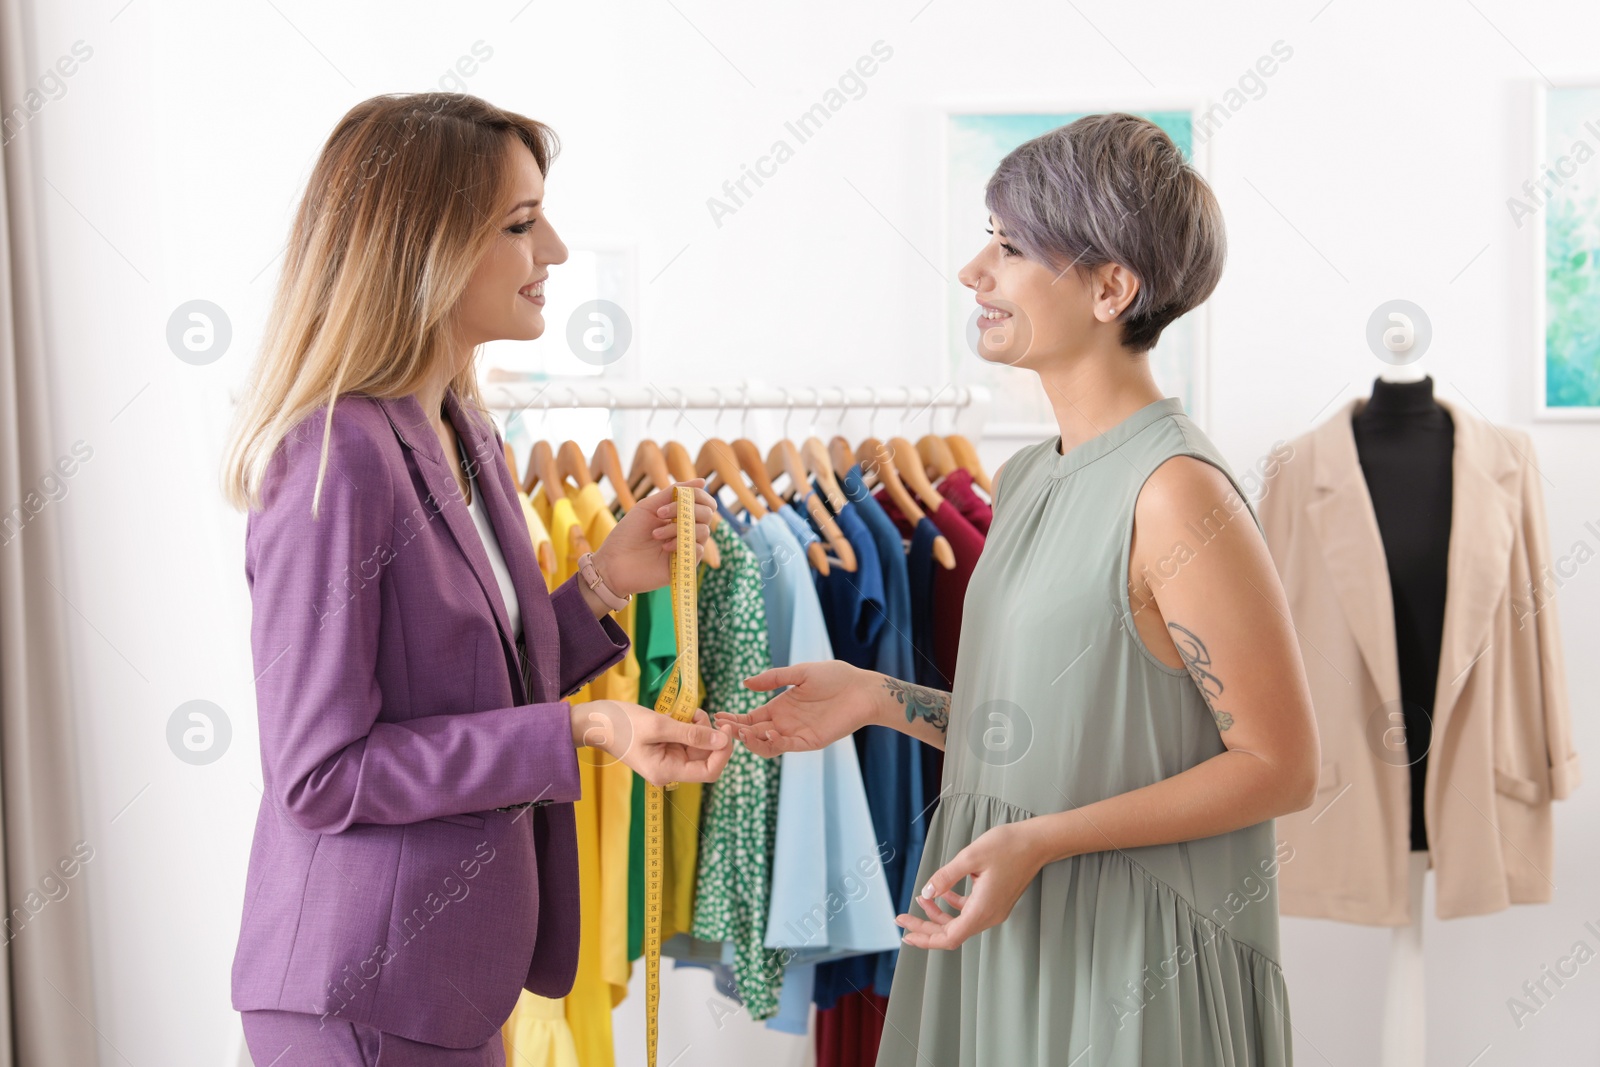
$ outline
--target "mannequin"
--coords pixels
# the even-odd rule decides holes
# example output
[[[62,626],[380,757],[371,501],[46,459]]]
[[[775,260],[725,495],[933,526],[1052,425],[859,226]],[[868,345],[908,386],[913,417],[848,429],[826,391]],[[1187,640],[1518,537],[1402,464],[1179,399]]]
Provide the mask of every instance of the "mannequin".
[[[1425,998],[1422,947],[1422,882],[1430,863],[1423,800],[1445,610],[1448,546],[1451,533],[1454,428],[1448,412],[1433,399],[1433,380],[1415,363],[1387,367],[1375,382],[1371,398],[1352,418],[1352,430],[1384,550],[1390,577],[1402,706],[1393,718],[1403,720],[1406,760],[1411,780],[1410,924],[1393,929],[1381,1045],[1383,1067],[1423,1067]],[[1402,761],[1397,747],[1392,762]]]

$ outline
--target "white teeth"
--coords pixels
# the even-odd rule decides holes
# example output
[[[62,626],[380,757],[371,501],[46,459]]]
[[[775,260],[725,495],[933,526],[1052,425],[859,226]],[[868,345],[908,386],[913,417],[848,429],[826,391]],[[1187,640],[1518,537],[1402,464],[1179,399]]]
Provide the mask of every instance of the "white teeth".
[[[544,282],[542,281],[522,290],[524,293],[530,296],[542,296],[544,291]]]
[[[989,309],[985,308],[981,313],[980,317],[991,320],[995,320],[1010,317],[1009,313],[996,309]]]

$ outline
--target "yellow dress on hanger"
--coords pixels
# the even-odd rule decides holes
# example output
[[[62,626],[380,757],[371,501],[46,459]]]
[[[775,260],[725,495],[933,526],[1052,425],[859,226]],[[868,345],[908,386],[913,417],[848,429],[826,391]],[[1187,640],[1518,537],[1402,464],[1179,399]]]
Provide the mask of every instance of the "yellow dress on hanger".
[[[519,1067],[582,1067],[574,1035],[565,1015],[565,999],[549,999],[523,989],[511,1015],[500,1030],[507,1064],[515,1064]]]
[[[500,1029],[507,1063],[527,1067],[582,1067],[574,1034],[566,1016],[565,998],[545,998],[523,988],[511,1015]],[[518,493],[536,555],[541,544],[553,542],[546,523],[530,496],[519,489]],[[559,574],[541,574],[549,590],[553,591],[562,579]],[[566,525],[576,525],[574,516]]]
[[[614,1062],[611,1010],[625,998],[632,969],[627,950],[628,870],[633,770],[592,750],[582,750],[579,761],[582,798],[575,805],[579,853],[580,903],[580,941],[578,971],[572,992],[556,1001],[523,990],[511,1017],[501,1029],[509,1063],[524,1067],[610,1067]],[[571,530],[579,528],[592,549],[597,549],[617,523],[597,485],[578,490],[568,484],[561,499],[552,502],[542,485],[522,499],[536,548],[542,536],[552,543],[559,566],[546,582],[552,590],[577,571],[576,553],[571,548]],[[662,937],[691,929],[702,789],[699,783],[683,783],[668,796]],[[640,686],[639,663],[631,647],[628,656],[569,698],[573,702],[613,698],[637,704]],[[632,642],[635,634],[635,604],[613,615]],[[704,701],[703,681],[696,679],[701,705]]]
[[[664,830],[665,850],[663,868],[662,941],[678,933],[691,931],[694,901],[693,892],[697,871],[703,784],[684,782],[665,794],[667,800]],[[705,707],[705,694],[703,679],[697,676],[697,707]]]
[[[601,973],[611,988],[612,1007],[619,1005],[626,996],[632,968],[627,943],[629,837],[631,825],[631,797],[634,772],[620,761],[606,757],[596,760],[597,793],[584,792],[586,800],[592,796],[598,801],[597,823],[600,860],[600,909],[597,917]],[[639,692],[639,665],[631,645],[634,632],[635,604],[631,599],[627,606],[612,614],[630,638],[629,654],[591,683],[589,700],[607,699],[637,704]],[[568,492],[591,549],[597,549],[618,523],[596,483],[591,483],[576,491]]]
[[[552,505],[547,492],[547,487],[542,482],[531,494],[527,494],[527,501],[547,532],[552,529]],[[552,588],[558,583],[551,581]]]
[[[581,797],[574,805],[578,858],[580,905],[580,935],[576,978],[569,994],[557,1002],[523,990],[511,1017],[502,1028],[502,1038],[508,1047],[508,1064],[538,1064],[542,1067],[610,1067],[614,1062],[613,1037],[611,1022],[612,992],[601,967],[599,936],[602,909],[599,786],[593,749],[581,749],[578,757]],[[577,572],[577,553],[573,551],[571,533],[584,530],[572,502],[565,495],[551,503],[540,485],[532,501],[550,533],[559,566],[549,585],[554,589]],[[540,1050],[560,1052],[566,1046],[555,1024],[553,1005],[559,1005],[570,1032],[577,1063],[540,1060]],[[596,698],[593,691],[604,675],[568,696],[573,705]],[[531,1055],[523,1057],[525,1047]]]
[[[554,543],[548,531],[545,517],[540,515],[529,495],[518,488],[517,492],[537,558],[541,546]],[[547,587],[553,589],[550,580],[552,576],[544,575]]]

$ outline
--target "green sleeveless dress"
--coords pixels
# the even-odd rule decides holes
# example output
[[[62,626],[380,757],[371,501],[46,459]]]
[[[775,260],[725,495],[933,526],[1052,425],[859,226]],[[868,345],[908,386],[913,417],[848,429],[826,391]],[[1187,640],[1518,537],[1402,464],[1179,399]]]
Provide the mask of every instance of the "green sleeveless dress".
[[[1135,500],[1146,478],[1169,456],[1191,455],[1218,466],[1243,493],[1219,451],[1168,396],[1062,455],[1058,437],[1024,448],[1004,464],[989,535],[967,591],[939,802],[919,869],[917,887],[989,827],[1080,807],[1168,778],[1225,750],[1218,728],[1189,673],[1156,660],[1137,634],[1125,585]],[[1173,844],[1089,853],[1047,864],[1024,892],[1007,919],[951,950],[901,947],[877,1060],[879,1067],[1286,1067],[1293,1063],[1289,1006],[1280,966],[1274,822],[1269,820],[1225,834]],[[1199,523],[1190,548],[1204,551]]]

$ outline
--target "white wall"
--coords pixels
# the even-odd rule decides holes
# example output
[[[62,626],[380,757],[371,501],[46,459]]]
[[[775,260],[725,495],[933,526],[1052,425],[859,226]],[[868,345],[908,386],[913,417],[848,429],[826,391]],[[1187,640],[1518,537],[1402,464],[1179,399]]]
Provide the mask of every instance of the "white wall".
[[[292,209],[322,138],[348,106],[376,92],[427,89],[480,39],[494,50],[466,88],[554,124],[565,145],[548,187],[551,216],[570,243],[638,245],[640,374],[661,385],[756,378],[796,384],[943,384],[942,281],[925,263],[941,250],[938,109],[976,103],[1108,106],[1221,95],[1280,38],[1294,55],[1211,141],[1211,178],[1229,222],[1230,268],[1212,303],[1211,435],[1239,467],[1324,418],[1332,400],[1367,392],[1378,367],[1361,338],[1371,308],[1395,296],[1424,305],[1436,328],[1428,365],[1443,395],[1532,433],[1547,482],[1551,542],[1564,552],[1600,514],[1592,457],[1600,427],[1533,423],[1530,246],[1503,204],[1533,172],[1528,115],[1534,81],[1600,78],[1600,10],[1583,3],[1104,3],[812,2],[787,8],[697,0],[522,5],[523,0],[468,4],[74,0],[35,6],[30,49],[40,71],[82,39],[94,52],[23,132],[38,153],[58,450],[82,439],[94,449],[57,510],[66,543],[83,786],[95,856],[84,875],[94,921],[102,1064],[224,1064],[237,1026],[227,986],[259,782],[240,517],[222,506],[215,487],[230,386],[241,380],[260,328]],[[1431,1064],[1574,1063],[1599,1042],[1600,964],[1589,966],[1520,1032],[1505,1002],[1600,920],[1600,785],[1557,807],[1556,903],[1427,927]],[[1386,933],[1286,919],[1284,959],[1301,1064],[1374,1064]],[[832,123],[719,228],[704,203],[879,38],[895,53]],[[716,1028],[705,976],[667,974],[664,1060],[688,1044],[693,1062],[805,1063],[807,1045],[738,1021]],[[1560,593],[1579,751],[1596,767],[1600,576],[1583,569]],[[164,344],[167,315],[193,297],[221,304],[235,326],[233,349],[210,367],[181,363]],[[164,726],[176,705],[200,697],[221,705],[235,730],[231,751],[210,767],[188,767],[168,751]],[[640,995],[617,1012],[620,1058],[641,1059]]]

